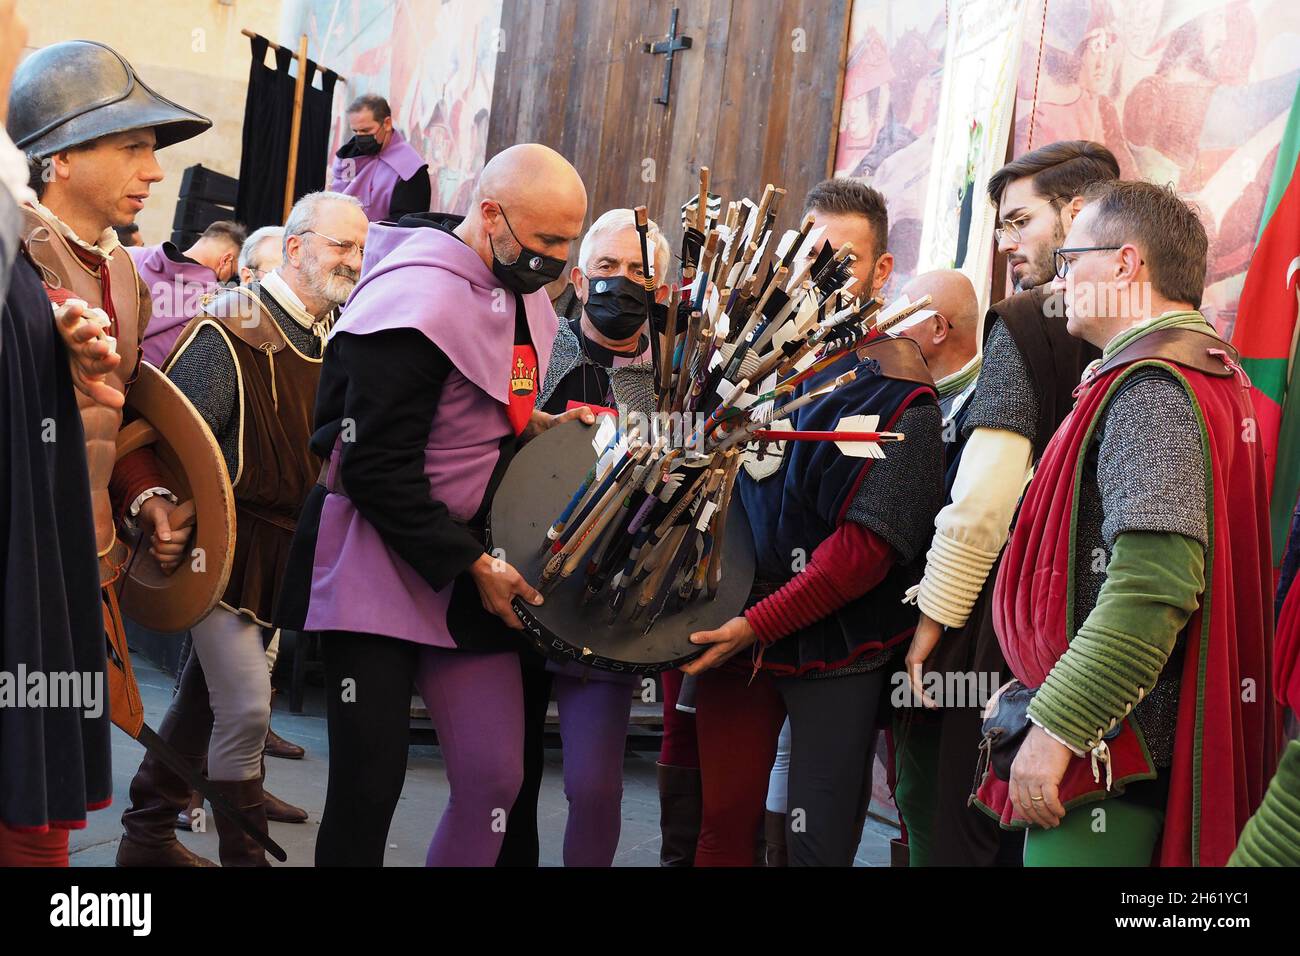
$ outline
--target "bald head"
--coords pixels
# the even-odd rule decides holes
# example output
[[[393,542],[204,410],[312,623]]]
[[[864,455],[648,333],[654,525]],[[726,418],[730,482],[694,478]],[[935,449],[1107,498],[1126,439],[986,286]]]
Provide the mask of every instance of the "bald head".
[[[920,274],[911,279],[901,291],[912,302],[927,294],[931,297],[930,308],[939,314],[901,333],[918,342],[935,378],[939,379],[962,368],[975,354],[978,319],[978,299],[969,278],[959,270],[943,269]]]
[[[567,261],[571,244],[580,237],[586,210],[586,190],[576,169],[559,153],[541,144],[520,144],[506,149],[492,158],[482,170],[472,206],[457,233],[491,265],[493,252],[501,262],[515,262],[524,246],[534,253]]]
[[[543,144],[527,143],[508,147],[488,161],[481,173],[477,189],[476,199],[493,199],[509,208],[515,206],[532,208],[581,206],[580,216],[585,214],[586,191],[579,173],[561,154]]]
[[[932,299],[931,308],[940,313],[957,329],[973,333],[978,316],[978,300],[972,284],[967,276],[959,270],[943,269],[920,274],[912,278],[901,291],[912,301],[928,294]]]

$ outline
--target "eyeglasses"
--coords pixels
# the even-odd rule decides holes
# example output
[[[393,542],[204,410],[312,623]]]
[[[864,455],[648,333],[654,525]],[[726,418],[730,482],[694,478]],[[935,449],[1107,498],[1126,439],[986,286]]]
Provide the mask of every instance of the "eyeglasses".
[[[1075,256],[1094,251],[1115,251],[1124,247],[1120,246],[1093,246],[1088,247],[1058,248],[1053,251],[1053,258],[1056,276],[1061,279],[1065,279],[1071,266],[1072,260],[1067,256]]]
[[[337,249],[344,258],[349,257],[354,251],[363,258],[364,256],[364,246],[351,241],[340,241],[314,230],[304,230],[303,235],[309,234],[317,236],[327,241],[333,248]]]
[[[1018,244],[1022,239],[1020,228],[1032,215],[1040,209],[1055,202],[1057,197],[1052,197],[1032,209],[1023,212],[1013,220],[1003,219],[994,231],[995,241],[1000,243],[1005,239]]]

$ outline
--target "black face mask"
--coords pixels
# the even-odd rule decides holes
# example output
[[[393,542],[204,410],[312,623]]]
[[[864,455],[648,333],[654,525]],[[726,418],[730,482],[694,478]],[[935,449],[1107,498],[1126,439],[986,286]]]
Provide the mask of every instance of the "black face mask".
[[[376,136],[372,134],[358,134],[353,137],[354,153],[361,155],[374,155],[379,153],[382,148],[378,142]]]
[[[640,329],[645,322],[648,314],[644,287],[625,276],[587,277],[588,296],[584,309],[596,330],[602,335],[613,341],[622,341],[632,338]]]
[[[526,295],[536,291],[561,276],[567,261],[543,255],[527,248],[518,239],[502,209],[502,216],[512,236],[520,247],[520,252],[514,263],[504,264],[497,256],[494,243],[490,242],[493,258],[492,273],[508,288],[522,295]]]

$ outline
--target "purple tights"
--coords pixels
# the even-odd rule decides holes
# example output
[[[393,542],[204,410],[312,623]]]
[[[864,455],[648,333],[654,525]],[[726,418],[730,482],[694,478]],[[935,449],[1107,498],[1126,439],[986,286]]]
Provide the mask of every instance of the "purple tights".
[[[620,836],[623,760],[631,703],[631,688],[627,682],[580,678],[561,673],[554,675],[554,689],[558,706],[563,754],[564,787],[569,806],[563,850],[564,866],[609,867],[612,863]]]
[[[446,767],[451,795],[426,856],[426,866],[494,866],[504,837],[507,818],[522,782],[523,718],[522,689],[517,655],[510,652],[486,654],[421,648],[415,680],[435,726]]]

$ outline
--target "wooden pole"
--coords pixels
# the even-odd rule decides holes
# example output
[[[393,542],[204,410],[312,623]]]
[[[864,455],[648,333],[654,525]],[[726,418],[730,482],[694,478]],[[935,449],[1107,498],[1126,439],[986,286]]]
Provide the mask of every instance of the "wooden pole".
[[[242,28],[241,34],[251,39],[255,39],[261,37],[261,35],[247,28]],[[267,39],[269,49],[276,50],[284,49],[280,45]],[[346,77],[336,73],[337,81],[346,84]],[[299,59],[299,54],[291,52],[290,57],[295,60]],[[318,64],[318,68],[324,71],[324,67]]]
[[[299,69],[296,80],[289,145],[289,153],[286,176],[283,212],[283,222],[287,220],[294,202],[294,193],[296,174],[296,163],[301,131],[302,116],[307,68],[307,58],[308,36],[304,32],[300,38],[298,57]]]
[[[834,176],[836,163],[840,125],[843,106],[843,87],[845,82],[850,43],[852,11],[852,4],[845,4],[841,45],[838,60],[837,75],[838,81],[835,88],[832,111],[828,153],[826,158],[825,177],[830,178]]]

